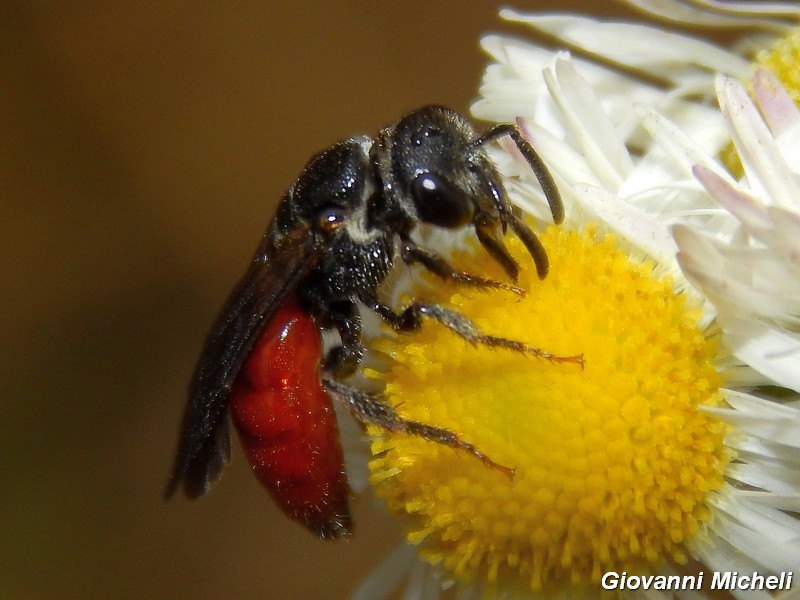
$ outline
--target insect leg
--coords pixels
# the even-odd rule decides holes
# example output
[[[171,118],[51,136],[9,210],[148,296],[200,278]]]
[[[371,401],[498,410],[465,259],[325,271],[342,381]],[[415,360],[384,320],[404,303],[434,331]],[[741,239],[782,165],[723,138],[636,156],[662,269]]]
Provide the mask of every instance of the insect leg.
[[[470,286],[478,289],[493,288],[509,290],[520,296],[524,296],[524,291],[518,287],[461,271],[457,271],[442,257],[432,252],[419,247],[411,239],[404,239],[401,251],[401,258],[409,265],[416,263],[420,264],[433,273],[443,279]]]
[[[338,379],[343,379],[355,373],[363,357],[365,351],[362,342],[362,335],[363,327],[356,303],[349,301],[332,302],[327,308],[328,310],[327,318],[331,325],[337,329],[341,339],[341,344],[330,349],[326,355],[323,366],[323,371],[330,373]]]
[[[362,423],[376,425],[387,431],[406,433],[458,450],[465,451],[485,464],[513,479],[514,469],[498,464],[472,444],[461,439],[457,434],[446,429],[410,420],[404,419],[380,396],[358,390],[332,377],[323,376],[322,382],[328,393],[345,404],[356,419]]]
[[[361,338],[362,334],[362,325],[356,304],[350,301],[334,302],[328,308],[327,321],[338,330],[342,344],[329,350],[323,364],[321,381],[327,392],[345,405],[356,419],[363,424],[374,424],[388,431],[401,432],[421,437],[436,443],[467,452],[492,468],[512,477],[513,470],[495,462],[471,444],[460,439],[457,434],[445,429],[405,419],[398,414],[385,400],[381,395],[361,391],[342,381],[355,372],[364,354],[364,349]]]
[[[402,332],[415,331],[421,327],[423,317],[428,317],[440,323],[473,345],[482,345],[494,348],[501,348],[530,355],[556,363],[574,363],[583,366],[583,355],[567,356],[559,356],[514,340],[484,334],[474,323],[461,313],[437,304],[430,304],[414,302],[399,313],[376,299],[368,305],[391,326],[396,330]]]

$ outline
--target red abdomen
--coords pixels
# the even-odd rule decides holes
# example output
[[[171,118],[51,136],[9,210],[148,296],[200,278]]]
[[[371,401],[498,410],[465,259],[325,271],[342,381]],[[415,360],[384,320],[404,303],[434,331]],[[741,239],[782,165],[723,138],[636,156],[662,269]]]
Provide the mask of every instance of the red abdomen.
[[[232,386],[229,401],[231,416],[254,473],[287,515],[302,522],[322,537],[337,538],[349,533],[348,487],[336,419],[330,398],[321,385],[318,372],[322,351],[319,331],[308,314],[301,309],[294,297],[290,297],[280,307],[253,348]]]

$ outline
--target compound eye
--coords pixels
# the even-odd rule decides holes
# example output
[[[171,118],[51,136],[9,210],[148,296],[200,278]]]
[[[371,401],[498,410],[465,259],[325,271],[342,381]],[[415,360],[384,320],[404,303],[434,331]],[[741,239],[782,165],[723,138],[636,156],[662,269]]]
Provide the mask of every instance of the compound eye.
[[[424,222],[447,228],[458,228],[471,222],[474,213],[472,200],[464,193],[446,180],[432,173],[421,173],[411,183],[411,193],[417,210],[420,217]]]

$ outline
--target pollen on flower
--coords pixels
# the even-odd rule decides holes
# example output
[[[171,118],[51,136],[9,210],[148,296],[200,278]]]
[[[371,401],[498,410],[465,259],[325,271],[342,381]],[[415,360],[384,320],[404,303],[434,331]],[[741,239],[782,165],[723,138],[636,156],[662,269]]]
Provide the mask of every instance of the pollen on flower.
[[[473,347],[439,325],[427,322],[418,333],[378,343],[397,362],[384,373],[367,373],[384,381],[388,399],[407,418],[449,428],[499,463],[516,469],[513,480],[467,455],[420,438],[388,433],[372,427],[371,481],[392,512],[403,517],[409,541],[418,545],[421,556],[460,580],[475,582],[489,588],[506,585],[534,590],[558,590],[597,586],[604,571],[647,572],[666,562],[686,562],[686,543],[702,535],[709,519],[708,493],[721,487],[728,457],[722,443],[727,428],[698,406],[720,404],[719,377],[711,361],[716,349],[696,326],[697,315],[667,280],[654,278],[650,264],[632,264],[611,238],[600,239],[591,231],[581,234],[552,227],[541,237],[552,263],[549,277],[539,282],[532,267],[524,270],[519,283],[528,293],[522,300],[509,292],[475,292],[439,284],[423,294],[425,299],[448,303],[473,319],[487,333],[513,338],[560,355],[584,354],[585,369],[573,364],[557,364],[505,351]],[[469,270],[502,279],[502,274],[482,250],[457,264],[469,264]],[[530,259],[514,239],[511,250],[523,266]]]

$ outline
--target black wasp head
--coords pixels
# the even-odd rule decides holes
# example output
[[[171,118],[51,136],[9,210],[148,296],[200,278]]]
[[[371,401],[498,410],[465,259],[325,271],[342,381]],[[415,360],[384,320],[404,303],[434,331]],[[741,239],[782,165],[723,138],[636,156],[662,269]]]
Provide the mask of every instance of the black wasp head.
[[[556,222],[563,218],[563,208],[552,178],[539,157],[513,124],[497,124],[481,134],[460,114],[441,106],[427,106],[408,114],[392,127],[383,131],[379,139],[381,177],[399,207],[411,221],[453,229],[473,225],[479,241],[502,267],[512,280],[516,280],[520,268],[506,249],[503,238],[508,225],[522,241],[535,261],[539,276],[544,278],[548,269],[547,255],[536,236],[520,218],[508,199],[499,172],[486,153],[486,143],[504,136],[510,136],[542,184]]]
[[[390,130],[391,178],[405,204],[404,209],[418,220],[433,225],[449,228],[457,228],[472,223],[476,216],[484,212],[496,211],[490,200],[487,204],[485,180],[498,178],[494,168],[481,151],[477,153],[469,149],[469,145],[478,136],[472,125],[459,114],[444,107],[428,106],[406,115]]]

